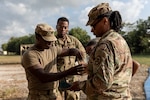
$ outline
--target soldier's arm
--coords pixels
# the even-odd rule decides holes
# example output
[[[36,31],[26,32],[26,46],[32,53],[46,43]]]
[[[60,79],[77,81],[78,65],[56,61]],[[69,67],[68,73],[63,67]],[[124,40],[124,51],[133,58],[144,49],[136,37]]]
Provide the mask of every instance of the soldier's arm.
[[[87,65],[90,67],[97,68],[93,70],[96,70],[87,76],[89,76],[88,80],[80,83],[79,85],[75,83],[75,85],[74,83],[71,89],[73,90],[73,89],[77,90],[81,89],[86,94],[91,94],[95,92],[93,91],[97,91],[99,92],[107,90],[112,84],[113,81],[112,78],[114,74],[114,69],[113,64],[108,64],[112,62],[113,62],[113,58],[114,57],[110,57],[110,53],[107,53],[111,50],[108,50],[105,44],[103,45],[100,46],[102,47],[98,47],[94,54],[94,58],[95,58],[93,62],[92,66]],[[111,58],[112,58],[112,60],[110,60]]]
[[[83,60],[84,58],[83,59],[83,54],[79,49],[73,48],[67,49],[63,48],[62,51],[58,56],[62,56],[60,57],[65,56],[76,56],[79,60]]]
[[[44,71],[43,67],[39,64],[32,66],[27,68],[27,72],[28,71],[41,81],[42,83],[56,81],[64,77],[71,75],[78,75],[83,72],[84,72],[85,68],[80,65],[73,67],[65,71],[56,73],[49,73]]]

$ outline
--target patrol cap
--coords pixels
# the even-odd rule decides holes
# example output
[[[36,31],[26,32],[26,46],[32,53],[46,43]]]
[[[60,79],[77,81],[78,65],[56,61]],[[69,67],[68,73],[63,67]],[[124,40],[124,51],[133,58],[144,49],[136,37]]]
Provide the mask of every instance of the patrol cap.
[[[86,26],[91,25],[92,25],[94,21],[98,19],[98,17],[102,16],[110,12],[112,12],[112,10],[110,6],[109,7],[109,3],[103,3],[99,4],[90,10],[89,14],[88,15],[89,19],[86,25]]]
[[[41,35],[42,38],[46,41],[56,41],[57,39],[54,34],[55,30],[49,25],[45,23],[40,23],[42,24],[37,24],[35,31],[35,33]]]

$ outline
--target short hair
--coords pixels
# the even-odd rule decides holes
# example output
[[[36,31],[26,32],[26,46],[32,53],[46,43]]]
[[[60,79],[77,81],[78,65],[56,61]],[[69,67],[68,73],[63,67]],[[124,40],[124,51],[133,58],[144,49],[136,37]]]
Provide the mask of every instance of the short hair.
[[[95,40],[91,40],[91,41],[87,43],[86,47],[94,45],[98,44],[97,43]]]
[[[98,37],[96,38],[95,38],[91,40],[87,43],[86,47],[90,46],[95,45],[97,44],[100,38]]]
[[[60,17],[59,19],[58,17],[57,23],[58,25],[59,21],[67,21],[69,25],[69,20],[65,17]]]

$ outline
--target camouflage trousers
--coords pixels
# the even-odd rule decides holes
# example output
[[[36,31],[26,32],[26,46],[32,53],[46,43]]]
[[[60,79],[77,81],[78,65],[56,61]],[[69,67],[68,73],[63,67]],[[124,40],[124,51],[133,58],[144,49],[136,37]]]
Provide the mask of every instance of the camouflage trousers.
[[[55,89],[53,90],[46,90],[42,91],[36,90],[30,90],[28,96],[27,100],[63,100],[59,91]]]

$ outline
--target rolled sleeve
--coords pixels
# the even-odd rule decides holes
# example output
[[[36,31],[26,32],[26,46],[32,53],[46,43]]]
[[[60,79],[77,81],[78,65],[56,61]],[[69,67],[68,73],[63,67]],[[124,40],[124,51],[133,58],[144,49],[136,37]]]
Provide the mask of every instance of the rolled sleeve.
[[[37,58],[37,54],[35,52],[31,51],[27,52],[23,55],[22,64],[25,69],[29,67],[33,66],[37,64],[39,64],[39,62]]]

